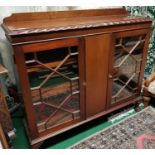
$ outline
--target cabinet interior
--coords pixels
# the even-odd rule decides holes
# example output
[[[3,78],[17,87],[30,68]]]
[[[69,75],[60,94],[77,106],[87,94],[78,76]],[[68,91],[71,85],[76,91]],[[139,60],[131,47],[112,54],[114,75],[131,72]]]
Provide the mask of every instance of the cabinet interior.
[[[37,125],[39,132],[43,131],[50,128],[75,119],[80,118],[80,100],[79,96],[80,92],[79,85],[79,78],[78,57],[79,53],[78,46],[72,46],[70,47],[60,48],[44,51],[25,54],[25,60],[30,87],[31,91],[32,101],[34,109],[37,122]]]
[[[133,96],[138,91],[139,77],[141,68],[142,58],[144,47],[145,39],[146,35],[136,35],[138,36],[133,36],[116,38],[115,43],[114,57],[113,76],[112,93],[112,97],[111,104],[114,104],[120,101],[128,98]]]

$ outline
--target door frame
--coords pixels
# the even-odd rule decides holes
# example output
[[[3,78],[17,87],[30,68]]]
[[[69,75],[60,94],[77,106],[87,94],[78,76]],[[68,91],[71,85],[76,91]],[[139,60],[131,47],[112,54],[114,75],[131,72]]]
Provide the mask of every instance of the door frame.
[[[20,81],[20,86],[23,96],[24,104],[26,115],[26,119],[28,124],[27,128],[29,129],[28,133],[30,137],[32,140],[44,135],[54,132],[61,129],[72,125],[73,124],[77,123],[77,121],[81,121],[81,120],[85,119],[85,104],[84,106],[85,100],[85,89],[83,84],[85,81],[85,63],[84,54],[85,56],[84,49],[84,40],[81,38],[68,38],[70,39],[65,39],[55,40],[43,42],[35,43],[31,43],[18,45],[14,45],[13,47],[14,49],[15,61],[17,68],[18,74]],[[79,88],[81,93],[80,94],[80,112],[81,116],[80,119],[62,124],[39,133],[37,126],[37,123],[35,115],[34,108],[32,100],[30,87],[26,67],[25,58],[24,54],[29,53],[37,52],[59,48],[67,47],[69,46],[78,46],[79,53],[78,57],[79,75]]]
[[[140,96],[141,92],[142,83],[143,77],[145,66],[146,59],[147,57],[147,53],[149,41],[151,30],[149,29],[141,29],[139,30],[131,30],[119,32],[113,33],[113,38],[111,44],[111,51],[109,53],[109,58],[108,75],[108,80],[107,97],[107,103],[106,110],[108,110],[114,107],[119,106],[130,100],[134,100],[136,98]],[[113,72],[114,56],[115,48],[115,42],[116,38],[123,37],[127,37],[141,35],[143,34],[146,34],[146,36],[143,50],[142,55],[142,59],[140,72],[138,82],[138,89],[137,93],[136,93],[132,96],[116,103],[115,104],[111,104],[112,90],[112,84],[113,80],[112,76]]]

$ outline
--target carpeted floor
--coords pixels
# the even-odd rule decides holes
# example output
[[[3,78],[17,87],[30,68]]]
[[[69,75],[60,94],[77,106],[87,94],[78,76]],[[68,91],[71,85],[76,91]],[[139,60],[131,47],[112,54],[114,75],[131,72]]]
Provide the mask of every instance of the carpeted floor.
[[[106,130],[111,127],[120,122],[127,119],[136,114],[134,110],[135,109],[128,110],[126,109],[125,111],[121,111],[121,113],[117,113],[116,115],[112,115],[108,120],[103,118],[101,118],[89,123],[88,124],[75,129],[58,136],[52,138],[48,140],[42,148],[55,149],[63,149],[68,148],[88,137],[98,132]],[[17,149],[30,148],[30,147],[26,133],[22,122],[23,116],[23,111],[19,109],[17,110],[15,114],[14,112],[13,119],[14,125],[17,131],[17,135],[13,142],[12,141],[13,148]],[[145,139],[146,135],[142,135],[142,136],[138,138],[141,140]],[[141,146],[141,143],[138,144]],[[153,137],[150,137],[150,138],[151,139]],[[152,107],[154,105],[153,103]],[[153,108],[154,110],[155,108],[155,107]],[[152,136],[153,135],[148,135],[151,136]]]
[[[63,149],[67,148],[72,145],[95,133],[107,128],[114,124],[119,122],[124,119],[136,113],[135,112],[134,110],[125,110],[126,111],[121,111],[121,113],[117,114],[116,118],[112,115],[109,120],[105,119],[104,117],[91,122],[86,125],[82,126],[79,127],[74,130],[70,130],[70,131],[63,134],[50,139],[46,142],[45,143],[42,148],[55,149]],[[23,111],[20,109],[19,109],[13,114],[13,118],[14,126],[15,127],[17,131],[16,134],[17,134],[16,138],[12,141],[13,148],[18,149],[26,149],[30,148],[30,146],[28,140],[23,124]]]
[[[141,111],[142,112],[137,113],[133,116],[131,116],[117,124],[112,126],[93,135],[72,146],[71,148],[76,149],[133,149],[138,148],[155,149],[155,112],[154,108],[150,107],[148,107]]]

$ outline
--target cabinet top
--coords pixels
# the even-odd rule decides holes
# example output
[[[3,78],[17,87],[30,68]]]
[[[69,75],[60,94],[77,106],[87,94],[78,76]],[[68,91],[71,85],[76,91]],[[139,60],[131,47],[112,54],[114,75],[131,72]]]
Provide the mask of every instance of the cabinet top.
[[[123,8],[114,8],[112,9],[106,9],[88,10],[84,10],[64,11],[46,12],[20,13],[16,13],[11,15],[11,16],[4,19],[3,22],[2,26],[6,33],[6,34],[11,36],[18,35],[30,34],[41,33],[72,30],[81,29],[85,29],[101,27],[130,24],[138,23],[151,22],[152,18],[146,17],[129,16],[128,12]]]

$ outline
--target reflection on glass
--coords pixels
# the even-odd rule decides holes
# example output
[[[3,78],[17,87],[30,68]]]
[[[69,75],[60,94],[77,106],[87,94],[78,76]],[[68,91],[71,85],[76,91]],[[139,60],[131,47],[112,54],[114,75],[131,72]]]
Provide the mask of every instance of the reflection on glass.
[[[113,74],[112,79],[113,77],[112,92],[112,97],[111,104],[113,104],[117,103],[122,100],[126,99],[130,97],[134,94],[135,94],[138,88],[138,83],[140,70],[140,66],[142,61],[142,53],[144,45],[145,39],[145,35],[141,35],[143,36],[138,36],[121,38],[117,38],[116,41],[115,47],[114,62]]]
[[[78,47],[69,47],[67,48],[63,48],[47,51],[38,52],[25,55],[27,70],[31,91],[32,99],[36,116],[37,123],[39,132],[41,132],[47,129],[78,118],[80,117],[79,98],[80,89],[79,91],[78,61]]]

